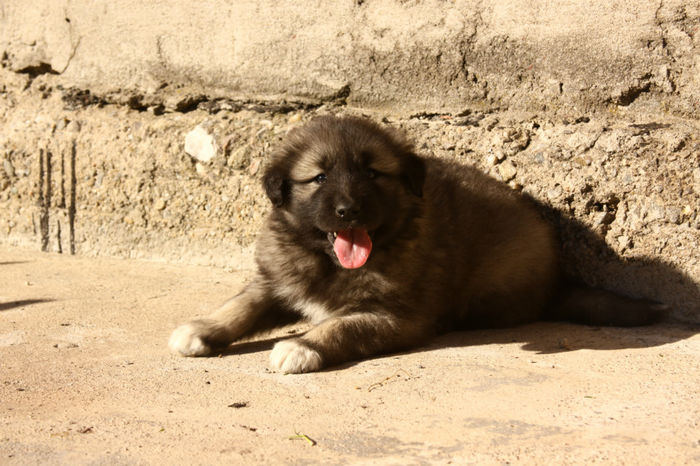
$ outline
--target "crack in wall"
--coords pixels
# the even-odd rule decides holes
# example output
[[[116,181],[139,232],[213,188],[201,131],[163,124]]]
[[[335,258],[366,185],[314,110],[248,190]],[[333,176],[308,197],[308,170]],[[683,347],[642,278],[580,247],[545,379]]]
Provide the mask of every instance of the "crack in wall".
[[[65,65],[62,70],[56,72],[59,74],[63,73],[67,70],[71,63],[77,53],[77,51],[81,42],[82,37],[79,37],[77,41],[74,45],[72,44],[71,43],[72,48],[68,58]],[[71,29],[71,37],[72,35],[72,27]]]
[[[57,248],[57,252],[61,254],[63,253],[62,243],[61,238],[61,224],[59,219],[56,219],[56,228]]]
[[[75,29],[73,23],[70,18],[68,10],[70,2],[66,2],[66,6],[64,8],[64,19],[66,23],[68,23],[69,34],[68,34],[71,45],[71,50],[65,65],[62,70],[58,71],[59,75],[63,73],[67,70],[75,56],[82,40],[82,36],[78,35],[76,40],[74,40],[75,33]]]
[[[103,107],[107,105],[126,106],[133,110],[141,112],[150,111],[157,115],[165,113],[188,113],[195,110],[202,110],[212,114],[224,111],[239,112],[245,110],[261,113],[284,114],[302,110],[307,111],[315,109],[327,104],[345,106],[351,90],[349,85],[345,85],[335,93],[321,100],[312,102],[268,101],[252,99],[238,99],[223,97],[212,97],[199,93],[191,93],[168,103],[167,95],[159,96],[145,96],[137,92],[131,93],[127,92],[109,93],[101,95],[93,93],[88,89],[82,89],[77,87],[63,88],[60,85],[56,88],[62,92],[61,98],[65,104],[65,110],[75,110],[92,106]]]
[[[69,186],[70,192],[69,203],[66,207],[66,200],[65,185],[66,181],[65,156],[62,150],[61,155],[59,190],[59,199],[54,202],[53,182],[54,184],[53,173],[54,168],[52,151],[47,148],[39,148],[38,193],[37,203],[39,208],[39,232],[41,249],[44,253],[49,251],[51,233],[50,229],[51,211],[52,205],[65,213],[68,217],[69,235],[69,250],[71,255],[75,254],[75,223],[77,188],[75,163],[76,159],[76,141],[73,139],[70,151],[70,171]],[[57,245],[57,252],[63,253],[63,245],[61,220],[57,217],[55,234]],[[32,214],[32,222],[34,225],[34,218]],[[35,227],[34,232],[38,233]]]
[[[69,231],[69,246],[71,255],[75,255],[75,226],[76,204],[77,189],[76,176],[76,140],[74,139],[71,144],[70,185],[70,203],[68,207]]]
[[[40,220],[41,250],[47,253],[49,245],[49,228],[50,206],[52,194],[52,153],[48,150],[40,149],[40,156],[39,187]]]

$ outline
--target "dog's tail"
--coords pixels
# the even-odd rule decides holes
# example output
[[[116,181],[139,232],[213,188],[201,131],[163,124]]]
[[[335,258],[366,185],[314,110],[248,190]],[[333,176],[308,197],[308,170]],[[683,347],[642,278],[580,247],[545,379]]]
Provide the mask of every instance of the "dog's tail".
[[[610,291],[568,283],[561,288],[554,301],[548,309],[547,318],[551,320],[565,321],[598,326],[610,326],[627,327],[649,325],[659,322],[667,318],[670,309],[668,305],[644,299],[637,299],[619,295]]]

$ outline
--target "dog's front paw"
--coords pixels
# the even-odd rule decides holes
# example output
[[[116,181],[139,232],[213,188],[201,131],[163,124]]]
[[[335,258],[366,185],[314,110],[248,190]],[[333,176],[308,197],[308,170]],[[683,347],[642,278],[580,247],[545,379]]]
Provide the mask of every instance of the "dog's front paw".
[[[299,373],[310,372],[318,370],[322,367],[322,359],[320,354],[316,351],[308,347],[297,339],[293,339],[279,342],[274,346],[270,356],[270,364],[272,369],[286,373]]]
[[[171,335],[168,343],[169,349],[173,352],[183,356],[191,357],[208,355],[211,351],[211,347],[205,343],[200,327],[191,322],[175,329]]]

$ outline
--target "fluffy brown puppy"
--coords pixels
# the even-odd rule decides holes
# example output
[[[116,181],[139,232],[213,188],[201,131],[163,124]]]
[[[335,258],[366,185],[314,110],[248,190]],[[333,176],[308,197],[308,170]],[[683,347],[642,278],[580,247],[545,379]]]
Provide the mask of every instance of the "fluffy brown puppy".
[[[551,226],[540,217],[533,205],[506,186],[470,167],[418,155],[402,137],[365,119],[321,117],[291,132],[266,169],[263,186],[274,207],[258,240],[256,254],[258,273],[245,289],[208,317],[177,327],[169,341],[170,350],[185,356],[202,356],[246,336],[303,319],[316,325],[301,337],[281,341],[274,346],[269,360],[273,369],[289,373],[313,371],[342,362],[418,346],[437,333],[457,328],[511,326],[544,318],[559,287],[556,240]],[[650,303],[622,298],[603,291],[577,291],[569,292],[556,308],[558,317],[599,324],[636,325],[653,321],[661,312]]]

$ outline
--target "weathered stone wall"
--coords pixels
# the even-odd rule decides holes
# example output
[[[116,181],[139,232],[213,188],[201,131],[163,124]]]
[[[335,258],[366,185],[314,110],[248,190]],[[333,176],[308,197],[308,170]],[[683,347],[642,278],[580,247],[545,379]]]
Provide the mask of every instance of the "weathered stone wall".
[[[343,97],[350,105],[375,107],[396,113],[457,112],[472,108],[553,111],[575,107],[580,111],[599,110],[611,105],[645,104],[653,110],[694,116],[700,111],[700,60],[698,52],[699,3],[684,1],[544,1],[523,2],[470,0],[451,2],[432,0],[404,2],[364,1],[327,2],[221,1],[143,1],[7,0],[2,4],[0,38],[8,69],[15,71],[41,70],[60,74],[64,82],[102,94],[122,94],[141,99],[141,105],[149,105],[181,84],[211,96],[324,100]]]
[[[0,4],[0,159],[0,241],[76,253],[130,256],[251,268],[251,247],[268,206],[258,182],[266,158],[288,129],[320,113],[363,113],[406,130],[421,152],[471,163],[540,200],[547,215],[560,225],[569,270],[592,283],[672,303],[678,319],[700,322],[700,119],[700,6],[692,2],[530,2],[525,6],[513,2],[361,1],[328,4],[260,2],[110,2],[9,0]],[[198,161],[186,141],[188,134],[199,134],[211,152]]]

